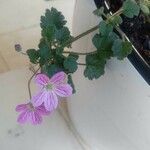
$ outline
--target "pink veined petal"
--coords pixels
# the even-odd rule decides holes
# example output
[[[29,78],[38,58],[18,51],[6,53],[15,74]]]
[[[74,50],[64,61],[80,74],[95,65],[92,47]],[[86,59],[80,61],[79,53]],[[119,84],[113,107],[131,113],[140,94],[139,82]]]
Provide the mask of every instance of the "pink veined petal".
[[[41,115],[40,115],[35,111],[34,111],[30,113],[30,120],[33,125],[37,125],[42,123],[42,119]]]
[[[36,108],[37,112],[41,115],[48,115],[52,112],[46,110],[43,104],[42,105]]]
[[[59,72],[57,73],[53,76],[52,77],[50,80],[50,82],[57,85],[62,83],[63,82],[64,82],[66,75],[64,72]]]
[[[41,91],[36,95],[32,97],[32,101],[33,105],[37,107],[41,105],[43,105],[41,104],[45,101],[44,100],[47,96],[47,91],[42,91],[44,90]]]
[[[23,124],[27,122],[28,118],[28,116],[29,112],[27,111],[25,111],[21,113],[18,117],[17,122]]]
[[[41,86],[43,86],[47,85],[48,82],[49,84],[49,79],[50,81],[49,77],[44,74],[37,74],[35,77],[35,82]]]
[[[25,111],[27,108],[27,104],[21,104],[16,106],[16,111],[18,112]]]
[[[44,100],[44,105],[47,111],[51,111],[50,112],[57,108],[58,103],[58,99],[56,95],[53,91],[49,91],[48,96],[47,94],[47,99]]]
[[[54,91],[58,96],[63,97],[67,97],[72,95],[72,91],[73,91],[72,87],[68,84],[61,84],[63,85],[59,85],[55,87]]]

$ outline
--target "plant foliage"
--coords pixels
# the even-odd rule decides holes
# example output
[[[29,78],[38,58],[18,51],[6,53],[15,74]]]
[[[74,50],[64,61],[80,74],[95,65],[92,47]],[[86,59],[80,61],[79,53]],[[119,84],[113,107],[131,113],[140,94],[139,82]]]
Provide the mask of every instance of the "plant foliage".
[[[27,50],[27,54],[31,62],[35,64],[40,64],[42,72],[46,73],[50,77],[56,73],[60,71],[64,71],[68,76],[68,82],[73,88],[75,93],[75,90],[71,74],[75,72],[78,68],[78,60],[80,53],[71,52],[66,50],[66,48],[71,48],[71,44],[79,38],[72,37],[69,30],[66,26],[66,22],[65,18],[62,13],[55,9],[56,8],[51,8],[51,10],[46,9],[45,15],[42,16],[40,25],[41,27],[41,39],[39,43],[38,49],[31,49]],[[131,0],[126,0],[123,5],[124,6],[113,15],[105,14],[103,7],[99,9],[94,11],[94,14],[98,16],[98,17],[103,16],[107,19],[100,22],[98,28],[99,28],[99,32],[95,34],[92,40],[94,46],[96,50],[90,53],[85,53],[86,57],[85,64],[84,76],[91,80],[93,79],[97,79],[104,74],[105,70],[106,61],[112,57],[115,57],[120,60],[126,58],[132,51],[132,46],[130,42],[126,41],[120,33],[120,32],[116,32],[116,28],[118,30],[118,26],[122,23],[122,19],[120,15],[123,14],[127,17],[131,18],[138,15],[140,10],[139,6],[137,5],[135,1]],[[85,35],[87,34],[82,34]]]

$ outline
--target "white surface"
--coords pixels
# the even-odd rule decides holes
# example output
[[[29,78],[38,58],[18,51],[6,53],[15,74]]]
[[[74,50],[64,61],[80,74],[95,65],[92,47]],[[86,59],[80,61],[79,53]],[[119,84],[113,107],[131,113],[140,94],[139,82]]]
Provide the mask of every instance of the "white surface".
[[[15,52],[14,47],[15,44],[17,43],[21,44],[24,51],[31,48],[37,48],[39,41],[41,37],[41,30],[39,26],[40,22],[40,18],[45,12],[45,8],[51,9],[49,8],[54,7],[56,8],[63,13],[67,21],[67,25],[70,29],[71,31],[72,21],[72,17],[74,8],[74,4],[75,0],[51,0],[47,1],[43,0],[0,0],[0,19],[1,17],[0,26],[0,73],[15,69],[22,68],[28,65],[28,61],[27,57],[25,57]]]
[[[28,98],[27,85],[27,81],[31,74],[27,69],[19,69],[21,70],[12,71],[4,74],[0,74],[0,150],[82,150],[62,117],[56,110],[50,117],[44,117],[43,124],[36,127],[28,124],[23,126],[19,125],[16,121],[18,115],[15,111],[16,104],[24,103]],[[74,0],[54,0],[46,2],[43,0],[1,0],[0,5],[0,16],[1,20],[0,27],[0,68],[0,72],[7,71],[11,69],[17,68],[20,66],[24,66],[27,61],[26,56],[21,56],[14,51],[14,44],[18,43],[22,44],[23,48],[25,49],[33,47],[36,47],[38,42],[40,38],[40,29],[38,26],[41,14],[44,13],[46,8],[55,7],[59,10],[63,12],[68,22],[67,26],[68,25],[71,29],[73,9],[74,7]]]
[[[91,81],[83,77],[83,71],[84,67],[79,67],[79,69],[74,76],[74,80],[76,87],[77,93],[73,96],[69,102],[69,109],[71,117],[77,129],[81,135],[91,147],[92,150],[150,150],[150,88],[147,84],[130,63],[127,59],[122,62],[114,59],[107,63],[106,72],[104,76],[97,80]],[[92,12],[95,8],[93,0],[77,0],[76,7],[74,15],[74,20],[73,31],[75,35],[80,33],[93,26],[99,22],[99,20],[93,16]],[[92,34],[74,44],[74,51],[90,51],[94,50],[91,41]],[[79,61],[84,61],[84,58]]]
[[[27,85],[27,81],[31,74],[27,69],[21,69],[23,70],[18,70],[6,73],[0,76],[0,103],[1,101],[0,110],[0,150],[50,150],[48,149],[57,150],[81,150],[80,146],[79,145],[71,132],[68,128],[63,119],[59,114],[56,110],[51,116],[45,118],[42,125],[37,126],[27,125],[21,125],[17,124],[16,120],[18,113],[15,112],[15,108],[17,104],[24,103],[26,99],[28,99]]]

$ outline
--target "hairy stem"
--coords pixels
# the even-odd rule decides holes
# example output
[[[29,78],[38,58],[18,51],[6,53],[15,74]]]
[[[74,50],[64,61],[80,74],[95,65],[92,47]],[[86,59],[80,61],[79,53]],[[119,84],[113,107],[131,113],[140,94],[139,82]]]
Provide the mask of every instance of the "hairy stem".
[[[86,64],[84,63],[76,63],[81,66],[86,66]]]
[[[31,101],[32,96],[31,91],[31,86],[30,88],[31,82],[33,78],[37,73],[40,69],[42,67],[39,67],[34,73],[28,81],[28,87],[29,97]]]
[[[82,33],[70,40],[69,40],[60,47],[66,47],[73,43],[74,42],[87,35],[93,32],[99,28],[99,25],[97,25],[88,30]],[[122,8],[120,9],[113,14],[109,17],[105,14],[102,15],[106,18],[106,21],[108,21],[114,18],[114,17],[119,15],[122,14],[123,10]],[[82,53],[67,51],[68,52],[64,51],[63,53],[69,53],[67,54],[72,53],[79,55],[86,55],[96,53],[96,51],[87,53]],[[121,34],[123,34],[119,29],[117,26],[116,29],[121,35],[124,40],[124,35]]]
[[[62,52],[65,54],[70,54],[71,53],[77,55],[87,55],[94,54],[98,51],[89,52],[85,53],[79,52],[67,51]]]

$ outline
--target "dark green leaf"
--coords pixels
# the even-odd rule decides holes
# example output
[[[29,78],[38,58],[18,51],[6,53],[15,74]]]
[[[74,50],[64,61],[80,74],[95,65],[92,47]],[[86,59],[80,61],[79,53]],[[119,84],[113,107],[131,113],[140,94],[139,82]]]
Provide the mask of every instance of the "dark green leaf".
[[[47,38],[47,41],[52,42],[50,41],[54,40],[55,36],[55,31],[56,33],[55,29],[56,31],[55,26],[51,26],[53,25],[49,26],[51,25],[47,26],[47,28],[45,28],[41,31],[42,33],[42,38],[43,36],[46,40]]]
[[[93,43],[96,48],[99,49],[101,48],[101,41],[102,43],[101,36],[99,34],[95,34],[95,35],[92,40]]]
[[[105,60],[100,58],[97,54],[93,54],[91,55],[87,55],[86,58],[86,67],[84,72],[84,76],[88,78],[89,80],[93,80],[94,78],[96,79],[100,77],[100,76],[104,74],[104,70],[106,61]]]
[[[62,67],[61,69],[58,65],[54,64],[50,64],[52,65],[47,65],[44,69],[43,71],[50,77],[51,77],[58,72],[62,71]]]
[[[105,21],[101,21],[100,24],[99,30],[102,36],[106,36],[111,32],[113,31],[113,26],[111,24],[107,24]]]
[[[128,17],[131,18],[135,17],[133,16],[138,16],[139,12],[140,12],[140,8],[134,0],[126,0],[123,4],[123,14]]]
[[[50,26],[54,26],[58,29],[62,28],[66,23],[66,21],[64,17],[61,12],[57,11],[57,9],[53,8],[50,9],[52,10],[47,9],[44,17],[43,15],[41,18],[41,24],[40,24],[42,29],[49,28]]]
[[[68,73],[73,73],[77,70],[78,66],[77,62],[77,58],[72,55],[69,55],[65,60],[63,64],[64,64],[64,68],[70,72]]]
[[[52,58],[52,54],[48,46],[46,45],[42,45],[39,50],[39,54],[42,59],[44,59],[45,63],[46,62]]]
[[[73,82],[72,77],[71,75],[68,75],[68,84],[70,84],[73,89],[73,94],[76,93],[75,87]]]
[[[61,44],[69,40],[71,37],[69,29],[66,27],[64,27],[56,31],[55,35],[55,39],[60,43],[58,44]]]
[[[114,43],[112,49],[114,56],[115,56],[120,60],[121,60],[128,56],[132,51],[132,47],[131,43],[126,41],[127,42],[123,42],[121,39],[117,39]]]
[[[34,49],[28,49],[27,52],[28,57],[29,55],[30,62],[36,64],[38,62],[39,56],[39,51],[37,51]]]

